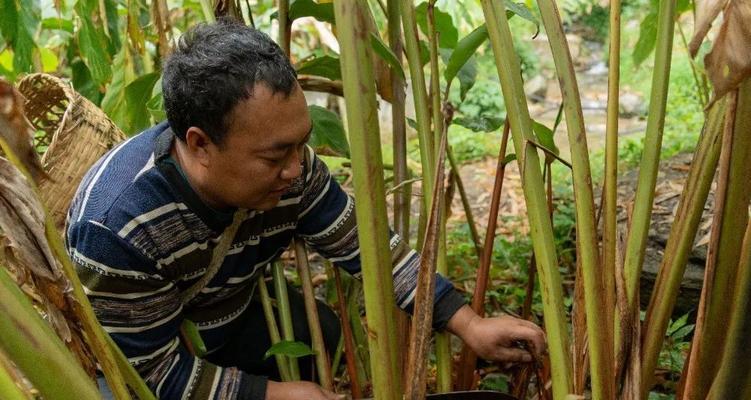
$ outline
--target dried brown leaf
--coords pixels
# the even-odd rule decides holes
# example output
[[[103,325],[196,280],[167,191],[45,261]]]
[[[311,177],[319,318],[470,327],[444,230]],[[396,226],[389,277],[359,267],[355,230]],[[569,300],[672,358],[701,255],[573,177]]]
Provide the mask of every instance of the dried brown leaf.
[[[694,34],[689,44],[689,50],[692,57],[695,57],[698,50],[703,41],[720,12],[729,0],[703,0],[695,2],[695,29]]]
[[[47,177],[38,155],[35,150],[33,144],[33,130],[24,113],[24,98],[13,86],[0,78],[0,135],[8,144],[14,153],[18,156],[37,182],[41,177]]]
[[[23,175],[6,159],[0,157],[0,232],[5,238],[4,253],[9,260],[33,272],[36,276],[51,280],[56,280],[61,276],[52,252],[47,243],[45,233],[43,207]]]
[[[751,0],[730,0],[722,11],[724,19],[718,35],[710,52],[705,58],[705,64],[709,78],[715,88],[715,99],[721,98],[728,92],[735,89],[743,80],[751,75]]]
[[[46,240],[44,221],[44,212],[40,202],[22,174],[5,159],[0,157],[0,233],[2,249],[7,259],[9,267],[26,293],[42,306],[58,334],[67,342],[70,338],[70,330],[63,314],[70,310],[67,294],[69,290],[69,282],[65,278]]]

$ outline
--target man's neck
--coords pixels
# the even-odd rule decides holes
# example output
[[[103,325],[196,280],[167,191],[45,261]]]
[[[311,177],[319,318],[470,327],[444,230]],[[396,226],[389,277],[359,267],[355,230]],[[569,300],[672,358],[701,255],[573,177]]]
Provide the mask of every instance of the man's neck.
[[[188,161],[190,157],[184,143],[178,138],[176,136],[170,148],[170,155],[181,170],[183,175],[192,189],[198,196],[201,201],[209,207],[220,212],[229,208],[222,205],[218,202],[212,199],[211,195],[208,195],[200,183],[200,179],[196,178],[200,175],[195,169],[195,164]]]

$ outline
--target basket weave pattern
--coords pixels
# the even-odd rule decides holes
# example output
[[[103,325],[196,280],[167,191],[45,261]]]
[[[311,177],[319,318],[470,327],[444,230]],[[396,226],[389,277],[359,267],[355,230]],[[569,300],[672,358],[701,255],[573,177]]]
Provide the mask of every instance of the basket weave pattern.
[[[125,139],[123,132],[107,117],[105,113],[59,78],[46,74],[30,74],[19,83],[18,88],[26,99],[25,108],[27,117],[38,132],[35,144],[49,146],[42,158],[42,164],[52,180],[45,180],[40,185],[41,198],[50,211],[55,222],[59,228],[63,227],[69,205],[84,174],[111,147]]]

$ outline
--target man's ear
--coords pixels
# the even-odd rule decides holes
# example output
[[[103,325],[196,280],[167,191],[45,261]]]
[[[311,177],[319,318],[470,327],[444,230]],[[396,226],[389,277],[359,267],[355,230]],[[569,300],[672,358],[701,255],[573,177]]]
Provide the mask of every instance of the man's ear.
[[[198,161],[201,165],[206,166],[208,165],[211,152],[211,147],[215,147],[215,146],[208,134],[200,128],[196,127],[189,127],[185,136],[185,141],[188,151],[192,158]]]

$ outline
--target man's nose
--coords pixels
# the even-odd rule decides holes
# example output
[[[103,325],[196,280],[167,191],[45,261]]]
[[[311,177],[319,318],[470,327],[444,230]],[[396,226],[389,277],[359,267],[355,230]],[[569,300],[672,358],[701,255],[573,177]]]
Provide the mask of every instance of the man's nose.
[[[292,180],[297,178],[301,175],[302,171],[302,151],[304,151],[304,148],[300,148],[294,150],[288,161],[284,167],[281,172],[281,178],[284,180]]]

